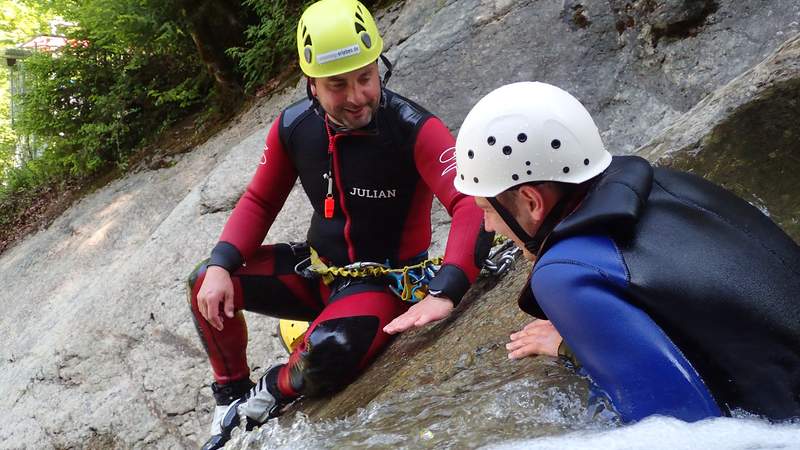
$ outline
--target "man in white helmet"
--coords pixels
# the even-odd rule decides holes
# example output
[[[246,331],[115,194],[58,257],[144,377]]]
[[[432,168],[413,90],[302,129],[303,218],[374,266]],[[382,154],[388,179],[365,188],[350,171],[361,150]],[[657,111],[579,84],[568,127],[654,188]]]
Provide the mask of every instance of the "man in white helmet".
[[[612,157],[606,150],[591,116],[578,100],[563,90],[544,83],[525,82],[502,86],[479,101],[465,118],[456,143],[457,176],[454,183],[460,192],[473,196],[483,210],[486,229],[511,237],[534,263],[530,284],[518,301],[522,309],[540,319],[513,334],[508,345],[510,359],[537,354],[553,355],[570,353],[608,397],[624,422],[634,421],[656,413],[691,421],[726,414],[737,408],[778,420],[800,416],[800,247],[755,207],[725,190],[691,174],[654,167],[640,157]]]

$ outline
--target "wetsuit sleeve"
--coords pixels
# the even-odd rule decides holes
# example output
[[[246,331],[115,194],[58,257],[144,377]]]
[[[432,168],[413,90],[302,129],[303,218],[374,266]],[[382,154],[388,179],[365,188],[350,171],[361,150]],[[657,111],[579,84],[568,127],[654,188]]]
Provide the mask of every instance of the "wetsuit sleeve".
[[[653,414],[666,414],[689,422],[722,414],[698,373],[668,336],[646,313],[632,305],[627,298],[627,271],[614,243],[609,238],[597,236],[575,238],[563,241],[549,250],[535,266],[531,284],[536,300],[555,326],[597,386],[608,395],[624,422],[636,421]]]
[[[291,190],[297,177],[296,169],[289,159],[279,136],[280,116],[273,124],[267,137],[263,153],[255,174],[233,211],[224,228],[218,243],[212,251],[210,265],[218,265],[231,272],[239,268],[260,246]]]
[[[453,182],[455,175],[455,140],[445,125],[437,117],[431,117],[422,126],[417,136],[415,147],[415,161],[417,169],[423,179],[451,216],[452,220],[442,267],[430,284],[431,291],[441,293],[449,298],[457,305],[470,286],[476,279],[489,248],[485,241],[491,242],[493,235],[488,233],[482,233],[482,212],[476,205],[473,198],[456,191]]]

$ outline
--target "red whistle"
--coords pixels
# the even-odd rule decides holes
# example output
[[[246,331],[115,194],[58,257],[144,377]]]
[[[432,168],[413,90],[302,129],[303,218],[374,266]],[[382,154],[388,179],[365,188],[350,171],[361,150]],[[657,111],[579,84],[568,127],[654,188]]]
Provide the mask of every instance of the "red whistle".
[[[330,219],[333,218],[334,212],[334,200],[332,196],[328,196],[325,200],[324,205],[324,214],[326,219]]]

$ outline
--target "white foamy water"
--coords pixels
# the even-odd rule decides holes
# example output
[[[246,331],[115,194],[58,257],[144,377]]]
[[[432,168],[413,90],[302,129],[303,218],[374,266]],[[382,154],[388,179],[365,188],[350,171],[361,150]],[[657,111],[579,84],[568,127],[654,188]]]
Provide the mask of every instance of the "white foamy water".
[[[341,449],[403,450],[423,449],[556,450],[729,450],[800,449],[800,421],[777,425],[745,413],[736,413],[733,418],[719,418],[689,423],[666,417],[652,417],[633,425],[621,426],[614,416],[597,408],[598,404],[588,400],[586,381],[552,361],[543,360],[539,362],[547,371],[547,377],[531,377],[525,369],[503,374],[510,366],[474,366],[465,368],[444,382],[419,386],[415,389],[373,402],[348,417],[332,420],[311,420],[302,413],[295,413],[249,432],[236,431],[226,449],[255,450],[279,449],[294,450]]]
[[[557,436],[552,436],[535,439],[516,441],[482,447],[487,450],[591,450],[597,449],[608,450],[737,450],[800,449],[800,423],[782,424],[771,424],[763,420],[736,418],[722,418],[710,419],[694,423],[687,423],[672,418],[660,417],[651,417],[633,425],[598,432],[594,431],[579,431]]]

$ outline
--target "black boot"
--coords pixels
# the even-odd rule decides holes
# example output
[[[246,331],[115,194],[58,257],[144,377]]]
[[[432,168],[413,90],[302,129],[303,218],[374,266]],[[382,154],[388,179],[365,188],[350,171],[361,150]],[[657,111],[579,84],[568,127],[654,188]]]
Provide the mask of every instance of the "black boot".
[[[292,400],[286,399],[282,396],[277,388],[277,377],[282,364],[271,368],[260,379],[252,388],[239,398],[231,402],[220,415],[217,429],[212,428],[212,435],[201,450],[216,450],[222,448],[230,438],[232,432],[240,423],[239,412],[243,413],[247,420],[245,429],[249,430],[264,423],[269,419],[279,415],[280,409]],[[220,398],[215,391],[215,396],[219,403]]]
[[[237,410],[237,406],[254,384],[250,379],[245,379],[222,385],[215,382],[211,384],[212,392],[217,404],[212,421],[210,439],[203,445],[202,450],[214,450],[222,448],[226,442],[230,439],[230,432],[238,425],[239,421]]]

